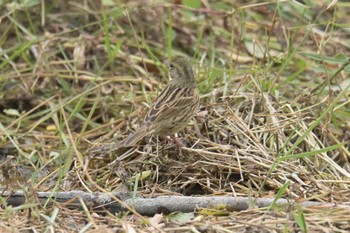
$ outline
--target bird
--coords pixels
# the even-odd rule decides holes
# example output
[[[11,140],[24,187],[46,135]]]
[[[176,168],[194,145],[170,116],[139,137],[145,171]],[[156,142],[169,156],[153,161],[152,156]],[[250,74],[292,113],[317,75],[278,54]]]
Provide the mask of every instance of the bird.
[[[187,57],[178,55],[173,57],[169,62],[165,62],[168,68],[171,79],[152,104],[140,127],[134,132],[116,145],[117,148],[122,147],[131,147],[136,146],[138,142],[148,135],[167,136],[173,135],[183,129],[194,116],[197,112],[199,107],[199,93],[193,71],[191,66],[190,61]]]

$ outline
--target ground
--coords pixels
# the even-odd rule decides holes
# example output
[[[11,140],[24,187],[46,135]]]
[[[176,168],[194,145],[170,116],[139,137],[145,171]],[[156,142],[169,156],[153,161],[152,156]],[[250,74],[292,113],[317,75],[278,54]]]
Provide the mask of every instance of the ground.
[[[202,0],[144,1],[50,1],[29,0],[18,3],[7,1],[0,2],[0,146],[1,216],[0,229],[4,232],[35,231],[139,232],[185,232],[350,232],[350,144],[350,101],[349,62],[350,46],[349,25],[350,4],[346,1],[215,1]],[[183,145],[179,146],[170,140],[154,136],[145,137],[136,148],[112,148],[118,142],[137,129],[152,102],[169,80],[164,61],[175,55],[184,55],[191,59],[201,98],[199,112],[183,131],[176,135]],[[190,197],[217,197],[222,196],[283,199],[290,201],[290,205],[271,204],[260,208],[252,203],[246,210],[232,209],[222,205],[196,209],[190,213],[160,211],[151,215],[141,215],[132,209],[113,213],[78,200],[80,209],[72,208],[57,199],[51,199],[50,204],[40,201],[40,192],[65,194],[70,191],[79,191],[83,193],[105,193],[122,191],[131,197],[183,196]],[[24,195],[24,204],[8,205],[9,193],[19,191]],[[315,201],[325,204],[317,207],[302,206],[303,201]]]

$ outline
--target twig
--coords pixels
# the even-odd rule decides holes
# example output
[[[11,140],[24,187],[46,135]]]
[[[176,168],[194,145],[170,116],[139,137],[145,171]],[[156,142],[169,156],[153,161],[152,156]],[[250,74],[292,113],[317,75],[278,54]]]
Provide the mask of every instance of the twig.
[[[111,193],[116,197],[123,201],[127,205],[134,207],[137,212],[143,215],[153,215],[160,212],[173,212],[177,211],[186,212],[192,212],[198,208],[214,208],[218,206],[224,206],[226,209],[239,211],[249,209],[251,206],[259,208],[268,207],[274,202],[274,198],[255,198],[245,197],[215,196],[190,197],[182,196],[161,196],[153,198],[145,197],[138,197],[134,200],[131,198],[129,193]],[[117,203],[112,199],[110,194],[100,193],[101,192],[91,193],[87,193],[80,191],[71,191],[69,192],[58,192],[49,203],[58,202],[62,203],[69,208],[81,208],[78,197],[82,199],[87,206],[93,208],[97,211],[101,209],[107,209],[113,213],[126,210],[121,205]],[[334,206],[350,209],[350,206],[344,205],[338,205],[330,203],[326,203],[311,201],[306,201],[298,203],[282,198],[277,200],[276,205],[294,205],[296,204],[304,207],[317,206],[329,207]],[[14,192],[5,192],[1,195],[7,202],[8,205],[18,206],[24,204],[26,199],[24,194],[21,190]],[[36,194],[41,204],[47,201],[51,194],[50,192],[39,192]]]

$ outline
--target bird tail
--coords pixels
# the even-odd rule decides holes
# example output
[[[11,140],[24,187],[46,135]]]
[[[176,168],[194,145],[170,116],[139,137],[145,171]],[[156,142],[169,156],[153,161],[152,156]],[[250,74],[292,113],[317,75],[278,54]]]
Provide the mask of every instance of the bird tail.
[[[139,141],[146,136],[151,133],[152,133],[149,129],[149,127],[142,127],[136,131],[120,142],[119,142],[117,147],[129,147],[136,146]]]

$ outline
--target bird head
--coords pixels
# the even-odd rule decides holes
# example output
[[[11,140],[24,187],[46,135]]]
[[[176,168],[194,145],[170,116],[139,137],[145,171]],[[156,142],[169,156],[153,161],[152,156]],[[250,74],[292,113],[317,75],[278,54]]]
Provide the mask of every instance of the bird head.
[[[191,67],[191,63],[189,59],[183,56],[175,56],[168,62],[166,62],[167,65],[169,70],[170,76],[173,82],[181,84],[186,83],[191,83],[195,82],[195,80],[193,72]]]

